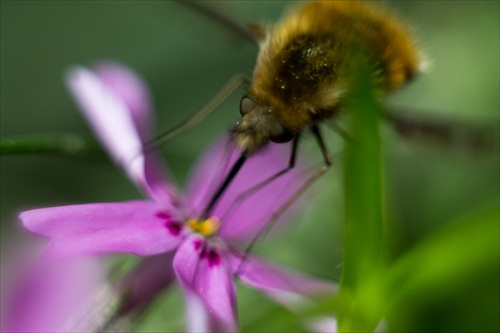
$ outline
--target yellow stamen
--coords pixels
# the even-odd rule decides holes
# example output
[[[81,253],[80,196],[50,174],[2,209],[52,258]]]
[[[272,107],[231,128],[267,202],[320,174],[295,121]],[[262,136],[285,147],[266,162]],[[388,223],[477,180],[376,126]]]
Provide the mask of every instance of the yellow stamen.
[[[206,237],[210,237],[211,236],[218,230],[220,225],[220,221],[215,217],[211,217],[211,218],[201,221],[198,219],[189,219],[187,222],[187,226],[190,227],[193,231],[198,233]]]

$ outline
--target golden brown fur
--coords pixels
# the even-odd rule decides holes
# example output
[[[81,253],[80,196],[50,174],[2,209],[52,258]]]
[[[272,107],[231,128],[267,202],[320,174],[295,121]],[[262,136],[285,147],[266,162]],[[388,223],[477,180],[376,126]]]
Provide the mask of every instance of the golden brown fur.
[[[343,98],[349,91],[349,75],[355,69],[350,62],[353,50],[366,56],[373,71],[373,75],[382,92],[392,92],[409,80],[417,73],[421,61],[419,53],[403,23],[392,13],[377,4],[345,0],[343,1],[313,1],[294,9],[278,24],[269,28],[266,38],[262,41],[259,55],[247,96],[261,107],[244,115],[242,122],[238,123],[233,131],[233,137],[237,145],[251,155],[267,144],[270,139],[269,133],[271,124],[275,121],[295,135],[306,128],[336,116],[342,106]]]

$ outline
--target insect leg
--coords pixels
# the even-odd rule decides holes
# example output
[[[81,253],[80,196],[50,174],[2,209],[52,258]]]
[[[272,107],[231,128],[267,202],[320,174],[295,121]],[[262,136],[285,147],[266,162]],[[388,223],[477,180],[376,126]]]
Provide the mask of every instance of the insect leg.
[[[224,214],[221,220],[226,220],[228,215],[232,212],[246,199],[255,193],[269,184],[276,179],[285,174],[289,171],[294,168],[296,160],[298,148],[299,136],[301,135],[297,135],[294,139],[292,144],[292,148],[289,162],[287,167],[276,173],[264,180],[246,190],[238,195],[233,201],[231,205]]]
[[[236,272],[236,276],[241,272],[248,257],[248,256],[259,239],[265,237],[271,230],[282,215],[311,187],[313,183],[323,175],[332,165],[325,143],[319,130],[318,126],[314,125],[311,130],[317,141],[323,156],[325,165],[311,176],[275,213],[273,213],[268,222],[264,224],[263,228],[259,231],[246,248],[240,263]]]
[[[178,3],[184,5],[193,9],[213,20],[227,27],[231,31],[237,34],[241,37],[245,39],[253,44],[258,44],[259,39],[257,34],[253,25],[247,26],[242,25],[237,22],[229,17],[224,15],[212,7],[207,5],[201,1],[186,1],[178,1]]]
[[[204,120],[209,115],[237,89],[243,82],[247,81],[246,75],[240,74],[236,74],[227,82],[205,106],[196,112],[185,121],[166,132],[145,143],[143,147],[143,152],[149,152],[160,147],[169,142],[173,141],[183,134],[191,130]]]
[[[326,123],[328,127],[329,127],[345,141],[349,143],[353,142],[353,141],[352,137],[348,134],[346,130],[336,122],[335,121],[333,122],[328,122]]]
[[[332,164],[329,155],[328,151],[325,144],[322,136],[317,125],[312,125],[311,130],[316,139],[317,142],[319,146],[324,159],[325,166],[329,167]]]
[[[498,125],[491,125],[484,122],[481,124],[472,124],[462,123],[449,119],[424,116],[420,116],[416,113],[407,113],[392,109],[385,109],[383,115],[392,125],[398,134],[405,139],[412,140],[432,146],[437,146],[444,148],[466,153],[497,153],[500,143],[499,138]]]
[[[262,239],[266,235],[269,233],[281,216],[306,192],[309,187],[327,171],[330,167],[330,165],[325,165],[315,173],[299,188],[295,194],[291,197],[273,214],[269,220],[264,226],[257,234],[246,248],[238,268],[235,275],[237,275],[241,272],[248,257],[258,240]]]

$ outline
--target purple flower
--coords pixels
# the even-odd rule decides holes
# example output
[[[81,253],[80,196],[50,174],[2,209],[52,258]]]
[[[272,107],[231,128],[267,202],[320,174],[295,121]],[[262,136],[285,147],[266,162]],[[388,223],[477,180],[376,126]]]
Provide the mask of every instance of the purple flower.
[[[11,262],[2,268],[8,267],[8,271],[4,273],[2,284],[2,313],[1,332],[66,332],[91,331],[100,326],[105,319],[103,315],[111,297],[111,290],[106,296],[102,293],[104,289],[104,268],[99,258],[82,257],[59,260],[53,260],[38,256],[39,253],[28,253],[25,248],[17,252],[14,258],[6,258]],[[24,242],[22,247],[31,247],[32,243]]]
[[[272,145],[265,154],[250,158],[207,219],[201,219],[200,215],[217,186],[238,156],[224,138],[207,150],[196,166],[189,180],[185,197],[181,196],[171,181],[157,153],[141,154],[142,144],[151,137],[151,105],[145,85],[131,71],[116,64],[103,64],[93,71],[80,67],[72,69],[68,74],[68,85],[90,124],[117,164],[121,166],[132,181],[144,192],[149,199],[115,203],[99,203],[39,209],[23,212],[20,216],[24,226],[33,232],[51,238],[47,255],[61,257],[85,254],[127,253],[143,256],[152,256],[141,266],[144,271],[135,271],[125,284],[132,288],[125,312],[143,304],[159,290],[169,284],[173,277],[172,267],[186,294],[190,331],[235,331],[238,327],[234,278],[237,273],[241,281],[264,292],[277,301],[290,305],[303,297],[335,291],[336,285],[306,277],[278,267],[252,255],[242,264],[243,252],[234,245],[238,242],[251,241],[267,223],[272,215],[298,188],[304,180],[300,166],[243,200],[235,201],[239,194],[285,167],[291,147],[287,145]]]

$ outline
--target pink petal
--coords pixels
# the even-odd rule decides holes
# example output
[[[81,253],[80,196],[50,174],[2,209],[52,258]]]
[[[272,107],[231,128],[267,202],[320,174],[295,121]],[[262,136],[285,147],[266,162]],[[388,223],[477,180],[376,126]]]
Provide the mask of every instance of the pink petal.
[[[123,65],[113,62],[103,62],[94,67],[95,72],[104,85],[113,92],[126,104],[142,142],[152,139],[152,126],[154,119],[153,109],[151,103],[151,99],[147,85],[133,70]]]
[[[2,323],[2,332],[65,332],[92,331],[97,320],[89,315],[93,298],[104,281],[104,271],[102,263],[94,258],[74,258],[69,261],[40,261],[27,268],[23,273],[8,290],[3,290],[7,295],[7,301],[3,304]]]
[[[111,90],[114,93],[126,104],[129,113],[140,138],[141,145],[146,142],[152,139],[154,116],[151,99],[147,85],[141,77],[131,69],[123,65],[112,62],[99,63],[94,70],[104,86]],[[170,202],[166,199],[171,199],[176,202],[179,198],[169,198],[169,196],[178,196],[169,180],[171,179],[166,166],[161,159],[158,153],[154,152],[148,152],[145,157],[144,173],[145,183],[141,185],[147,188],[149,194],[161,202]],[[138,180],[143,181],[142,177]]]
[[[132,311],[138,311],[149,303],[165,289],[171,285],[175,278],[172,262],[174,254],[173,252],[158,255],[146,258],[120,283],[120,289],[127,295],[123,303],[118,311],[120,315],[125,315]]]
[[[237,317],[235,293],[235,289],[230,268],[228,263],[220,251],[213,248],[201,237],[197,235],[192,235],[183,242],[176,254],[174,260],[174,269],[186,294],[188,308],[190,332],[237,332]]]
[[[146,132],[146,124],[151,116],[145,101],[140,105],[134,104],[129,105],[131,99],[123,96],[127,84],[127,90],[138,89],[137,95],[141,95],[143,99],[147,99],[146,90],[140,83],[140,79],[134,79],[133,73],[117,65],[112,66],[100,66],[100,71],[106,74],[104,80],[94,72],[82,67],[76,67],[68,71],[66,82],[72,94],[90,125],[117,164],[124,168],[130,178],[144,191],[154,199],[164,204],[169,203],[169,198],[173,190],[168,180],[166,169],[156,154],[149,154],[145,155],[142,153],[143,139],[152,135]],[[123,86],[118,87],[117,80],[123,80]],[[112,82],[110,86],[106,84]]]
[[[182,201],[183,199],[181,195],[177,190],[170,176],[170,172],[163,160],[157,152],[150,152],[145,155],[144,168],[144,181],[141,181],[141,186],[151,199],[155,200],[157,202],[162,206],[168,209],[174,209],[185,206]]]
[[[261,154],[249,158],[224,194],[212,213],[222,221],[223,225],[220,232],[221,236],[232,239],[251,239],[268,222],[271,217],[297,190],[308,177],[303,172],[305,168],[300,155],[294,168],[255,193],[241,201],[240,205],[233,206],[233,211],[229,209],[238,195],[287,167],[291,153],[291,144],[270,144],[269,148]],[[203,210],[223,178],[222,173],[227,174],[228,170],[239,157],[239,153],[227,145],[227,137],[224,137],[208,150],[196,165],[195,169],[188,185],[187,195],[188,201],[198,214]],[[292,208],[287,211],[288,216],[294,213]],[[232,155],[228,163],[228,154]]]
[[[306,303],[306,298],[318,296],[334,295],[338,289],[337,284],[309,277],[305,275],[285,269],[254,256],[248,257],[242,264],[241,257],[232,256],[231,263],[234,271],[237,272],[242,282],[264,292],[271,298],[285,306],[293,310],[299,310],[302,305]]]
[[[130,111],[124,100],[102,82],[98,75],[90,70],[82,67],[75,67],[68,71],[67,80],[68,87],[81,108],[82,112],[98,137],[99,137],[114,159],[120,163],[129,163],[141,152],[142,142],[140,138]]]
[[[152,255],[167,252],[175,248],[181,240],[182,234],[179,229],[172,228],[172,218],[165,212],[160,212],[156,204],[146,201],[129,201],[131,202],[89,204],[37,209],[21,213],[20,217],[25,227],[35,233],[51,238],[51,245],[48,251],[51,255],[61,256],[88,253],[130,253],[140,255]]]

